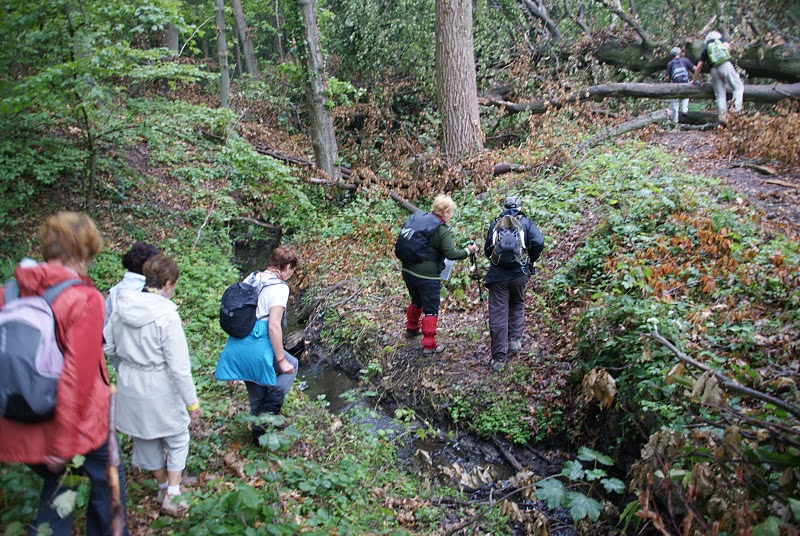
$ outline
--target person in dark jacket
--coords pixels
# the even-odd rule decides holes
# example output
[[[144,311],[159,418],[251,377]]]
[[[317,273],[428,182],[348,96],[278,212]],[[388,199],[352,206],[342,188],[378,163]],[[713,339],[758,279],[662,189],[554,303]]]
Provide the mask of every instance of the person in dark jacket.
[[[23,260],[14,273],[21,296],[41,295],[45,289],[71,279],[80,279],[83,283],[66,289],[52,304],[59,345],[65,360],[58,382],[55,415],[51,420],[35,423],[22,423],[0,417],[0,462],[27,463],[44,481],[36,520],[29,520],[29,534],[37,534],[37,529],[48,525],[51,535],[70,536],[74,512],[61,515],[52,500],[75,486],[74,481],[64,479],[66,467],[77,454],[85,457],[81,466],[70,470],[75,474],[88,476],[91,488],[86,504],[86,535],[98,536],[112,534],[112,492],[106,469],[111,455],[109,441],[109,413],[110,389],[102,345],[104,310],[103,297],[87,276],[89,266],[102,247],[102,240],[93,221],[87,215],[73,212],[60,212],[45,221],[40,230],[40,249],[44,262],[38,263],[30,259]],[[118,467],[122,532],[128,535],[124,473],[121,463]],[[4,289],[0,289],[0,307],[4,301]]]
[[[449,229],[446,224],[454,214],[456,205],[450,196],[440,195],[435,198],[430,213],[420,211],[416,213],[405,223],[398,242],[405,236],[414,238],[407,242],[419,249],[417,260],[402,259],[402,275],[410,296],[411,301],[406,312],[406,337],[411,338],[422,334],[423,355],[428,356],[443,352],[446,345],[438,344],[436,338],[439,307],[440,303],[441,273],[445,267],[444,259],[455,260],[464,259],[477,251],[477,245],[471,244],[464,248],[456,248]]]
[[[544,246],[544,240],[540,229],[521,211],[521,200],[517,197],[506,197],[500,217],[490,226],[484,246],[484,252],[491,262],[485,281],[486,286],[489,291],[489,326],[491,339],[492,367],[496,372],[502,369],[509,354],[521,350],[521,338],[524,326],[524,294],[529,279],[534,270],[534,262],[539,258]],[[504,215],[519,219],[523,232],[522,240],[528,253],[523,252],[519,259],[511,262],[498,259],[494,237],[498,222]]]
[[[682,55],[682,48],[676,46],[671,49],[670,54],[672,58],[667,65],[665,72],[666,83],[690,83],[690,73],[694,73],[695,66],[689,59]],[[670,120],[676,124],[679,120],[679,113],[688,114],[689,98],[672,99],[669,107]]]

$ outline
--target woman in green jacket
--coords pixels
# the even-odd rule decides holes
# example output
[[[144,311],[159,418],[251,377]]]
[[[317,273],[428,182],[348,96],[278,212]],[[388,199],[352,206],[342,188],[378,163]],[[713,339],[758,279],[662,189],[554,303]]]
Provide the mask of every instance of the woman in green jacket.
[[[441,273],[445,266],[444,259],[455,260],[463,259],[477,251],[477,245],[471,244],[464,248],[456,248],[449,229],[446,224],[454,214],[456,205],[450,196],[440,195],[435,198],[430,213],[420,211],[416,213],[405,223],[398,240],[397,254],[402,262],[402,275],[410,296],[411,300],[406,312],[406,337],[410,338],[422,334],[423,355],[428,356],[440,353],[445,349],[445,345],[437,344],[436,333],[440,301]]]

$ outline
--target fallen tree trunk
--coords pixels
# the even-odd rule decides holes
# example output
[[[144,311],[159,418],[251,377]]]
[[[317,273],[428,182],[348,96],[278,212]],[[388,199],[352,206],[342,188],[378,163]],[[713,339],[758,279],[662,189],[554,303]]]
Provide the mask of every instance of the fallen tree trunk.
[[[575,149],[575,153],[580,153],[589,149],[610,138],[618,136],[631,131],[640,129],[652,123],[666,122],[669,118],[669,113],[667,109],[661,109],[633,119],[624,123],[603,130],[590,139],[577,145]]]
[[[481,104],[502,107],[509,113],[518,113],[527,111],[533,114],[542,114],[553,108],[557,108],[581,101],[595,101],[607,98],[620,98],[625,97],[634,98],[669,99],[684,98],[714,100],[712,84],[625,83],[615,83],[587,87],[562,98],[545,99],[527,103],[515,103],[490,97],[481,99]],[[787,98],[800,99],[800,83],[793,84],[744,85],[744,100],[749,102],[774,103]]]
[[[789,83],[800,82],[800,46],[791,43],[774,46],[768,46],[761,44],[746,46],[738,55],[734,49],[734,63],[752,77],[763,77]],[[643,79],[652,74],[664,70],[671,58],[668,52],[672,45],[666,44],[657,47],[639,42],[627,42],[617,39],[610,39],[598,47],[595,57],[600,61],[609,65],[639,73]],[[703,40],[693,40],[681,44],[687,57],[696,64],[704,46]]]

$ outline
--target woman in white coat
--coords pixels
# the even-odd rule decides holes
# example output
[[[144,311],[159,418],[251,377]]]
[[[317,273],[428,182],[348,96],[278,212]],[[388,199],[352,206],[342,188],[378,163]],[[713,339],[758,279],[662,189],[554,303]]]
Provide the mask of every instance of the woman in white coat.
[[[117,384],[116,422],[118,431],[134,437],[132,465],[152,472],[159,486],[159,501],[163,512],[170,515],[181,515],[189,508],[186,503],[175,498],[180,492],[181,473],[185,467],[190,441],[189,426],[191,419],[199,417],[199,404],[191,371],[189,351],[177,307],[170,299],[174,292],[179,275],[179,268],[172,258],[162,255],[155,255],[142,266],[146,282],[143,291],[122,290],[118,293],[116,306],[104,330],[105,354],[120,361]]]

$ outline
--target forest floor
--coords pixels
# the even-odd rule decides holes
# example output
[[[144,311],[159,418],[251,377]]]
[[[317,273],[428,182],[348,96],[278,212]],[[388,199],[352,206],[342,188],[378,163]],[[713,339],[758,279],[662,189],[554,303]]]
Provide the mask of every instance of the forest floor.
[[[767,219],[790,224],[796,229],[800,229],[800,162],[793,166],[777,166],[747,158],[735,158],[729,155],[721,154],[714,144],[716,132],[672,130],[655,132],[650,141],[661,145],[674,154],[688,157],[691,170],[702,175],[719,178],[734,191],[744,195],[746,200],[763,212]]]
[[[536,420],[541,411],[563,411],[565,425],[570,422],[569,413],[579,408],[564,406],[564,401],[579,397],[571,374],[575,366],[570,340],[576,339],[566,332],[573,312],[569,304],[547,304],[540,299],[539,285],[566,260],[598,223],[587,217],[556,244],[547,240],[544,253],[529,284],[526,303],[526,325],[522,340],[524,350],[511,356],[508,367],[498,374],[490,369],[489,331],[486,325],[487,305],[479,300],[478,288],[486,296],[486,288],[475,280],[469,290],[470,306],[465,307],[446,297],[441,302],[437,340],[448,348],[441,354],[423,358],[419,338],[405,339],[404,313],[407,297],[389,293],[370,296],[367,302],[353,308],[375,316],[385,345],[395,349],[382,354],[380,388],[383,403],[410,407],[435,420],[450,411],[445,405],[455,389],[461,389],[467,399],[480,394],[480,389],[509,389],[512,381],[523,381],[529,403],[529,422],[536,435],[547,438],[535,451],[528,447],[516,448],[505,442],[482,447],[489,457],[553,472],[569,456],[570,444],[579,434],[575,431],[537,429]],[[779,166],[720,154],[715,143],[718,131],[659,130],[650,133],[648,142],[661,145],[678,158],[688,157],[688,171],[719,180],[734,192],[739,203],[749,203],[763,212],[765,219],[791,233],[800,230],[800,167]],[[317,360],[316,350],[320,348],[319,325],[311,324],[304,337],[314,341],[305,359]],[[353,374],[358,372],[358,363],[347,362],[353,355],[345,351],[339,356],[328,356],[336,365]],[[590,426],[582,430],[594,444],[603,444],[610,435],[602,426],[592,430]],[[456,270],[470,270],[470,260],[457,261]],[[522,370],[528,375],[523,379],[511,379],[511,370]],[[354,287],[347,292],[357,293]]]

